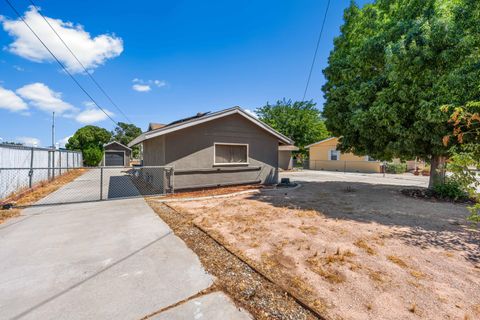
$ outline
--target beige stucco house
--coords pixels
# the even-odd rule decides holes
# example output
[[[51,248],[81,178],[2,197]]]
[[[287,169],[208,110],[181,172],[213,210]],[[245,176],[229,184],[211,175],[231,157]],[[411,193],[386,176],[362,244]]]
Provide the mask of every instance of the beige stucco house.
[[[143,145],[143,165],[147,168],[151,166],[169,166],[174,168],[174,189],[189,189],[252,183],[272,184],[278,182],[279,156],[279,146],[293,145],[293,141],[238,107],[224,110],[210,113],[200,113],[195,116],[179,120],[166,125],[150,126],[148,131],[136,138],[130,143],[129,147],[139,144]],[[156,170],[151,169],[152,180]]]
[[[382,163],[367,156],[358,156],[351,153],[341,153],[338,149],[337,151],[338,138],[332,137],[306,146],[309,150],[309,168],[315,170],[343,171],[348,172],[357,172],[380,173],[382,170]]]

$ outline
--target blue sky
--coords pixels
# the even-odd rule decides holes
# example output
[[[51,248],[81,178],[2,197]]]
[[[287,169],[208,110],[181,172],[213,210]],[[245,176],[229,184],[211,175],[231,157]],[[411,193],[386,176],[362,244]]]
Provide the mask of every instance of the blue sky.
[[[237,105],[250,110],[282,98],[301,100],[327,1],[314,0],[294,1],[181,1],[75,1],[35,0],[42,12],[116,103],[133,123],[145,130],[150,122],[165,123],[203,111],[213,111]],[[0,1],[0,114],[0,137],[5,141],[23,141],[46,146],[50,144],[51,110],[58,113],[56,137],[58,142],[73,134],[75,130],[86,124],[94,124],[111,130],[115,125],[89,103],[86,96],[49,56],[30,32],[18,19],[4,1]],[[70,55],[27,0],[10,0],[43,39],[101,106],[108,110],[114,120],[127,122],[122,115],[93,84]],[[313,99],[321,110],[323,102],[321,87],[324,81],[322,72],[342,21],[343,11],[351,0],[332,0],[312,77],[307,99]],[[361,6],[366,0],[357,1]]]

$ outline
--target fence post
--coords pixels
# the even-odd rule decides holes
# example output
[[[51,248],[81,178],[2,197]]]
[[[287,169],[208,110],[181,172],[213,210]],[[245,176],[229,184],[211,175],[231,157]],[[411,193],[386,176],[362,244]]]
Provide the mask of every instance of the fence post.
[[[344,173],[346,173],[346,160],[344,160]]]
[[[29,188],[32,188],[33,170],[33,163],[34,153],[34,149],[32,146],[31,151],[30,167],[29,174]]]
[[[100,200],[103,200],[103,167],[101,167],[100,170]]]
[[[62,158],[61,154],[62,156],[62,152],[63,151],[59,150],[59,175],[63,174],[62,173]]]
[[[50,170],[51,162],[51,152],[52,151],[48,150],[48,166],[47,164],[48,169],[47,172],[48,170],[47,175],[49,182],[50,180],[51,174]]]
[[[67,172],[69,171],[69,153],[67,150],[66,154],[67,158],[66,164]]]
[[[52,154],[52,180],[56,179],[55,178],[55,149],[53,149]]]

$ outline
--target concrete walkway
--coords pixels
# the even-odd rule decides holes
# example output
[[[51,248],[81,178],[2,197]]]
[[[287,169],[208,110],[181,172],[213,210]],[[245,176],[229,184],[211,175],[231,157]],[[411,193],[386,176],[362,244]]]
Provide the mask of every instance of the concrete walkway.
[[[213,284],[213,278],[205,272],[197,257],[152,210],[142,198],[50,206],[42,206],[25,209],[20,217],[0,225],[0,319],[138,319],[166,308],[170,319],[200,319],[209,314],[228,314],[230,319],[244,319],[249,317],[247,313],[238,310],[228,298],[222,295],[215,295],[202,305],[204,309],[195,312],[193,317],[186,316],[192,302],[189,298]],[[77,193],[88,192],[80,187],[81,183],[76,183]],[[61,189],[50,196],[65,197]],[[181,304],[173,308],[168,307],[186,299],[184,308]],[[155,316],[163,318],[161,313]]]

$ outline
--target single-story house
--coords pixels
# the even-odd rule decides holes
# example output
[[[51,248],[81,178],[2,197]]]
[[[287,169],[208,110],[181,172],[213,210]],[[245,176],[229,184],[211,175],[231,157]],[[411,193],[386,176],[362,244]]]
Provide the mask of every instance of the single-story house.
[[[104,156],[102,162],[102,166],[129,166],[132,152],[132,149],[116,141],[111,142],[104,145]]]
[[[279,169],[284,170],[292,170],[293,168],[293,160],[292,151],[297,151],[300,149],[299,148],[293,145],[281,145],[279,146],[278,157],[278,162]]]
[[[150,166],[169,166],[174,168],[174,189],[188,189],[230,185],[259,183],[264,184],[273,184],[278,182],[279,153],[279,146],[293,145],[293,141],[245,111],[239,107],[235,107],[215,112],[199,113],[192,117],[181,119],[154,129],[152,125],[150,130],[142,134],[129,143],[129,147],[142,143],[143,157],[143,165],[146,169]],[[150,181],[162,180],[150,178]],[[151,176],[155,170],[152,168]]]
[[[351,153],[342,153],[337,149],[338,139],[337,137],[330,137],[332,138],[325,139],[306,146],[309,150],[309,168],[315,170],[339,171],[356,172],[378,173],[382,172],[382,162],[376,160],[368,156],[358,156]]]

